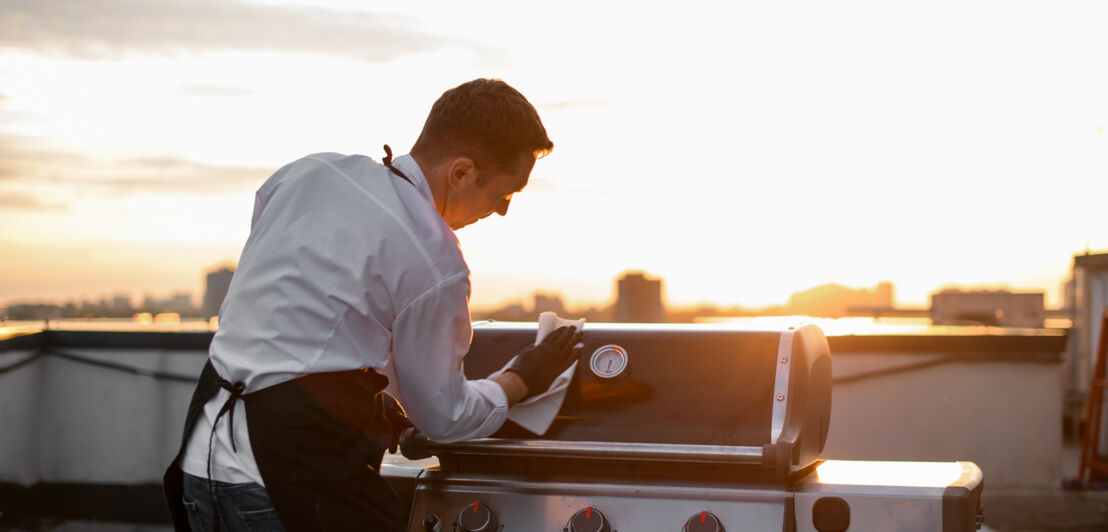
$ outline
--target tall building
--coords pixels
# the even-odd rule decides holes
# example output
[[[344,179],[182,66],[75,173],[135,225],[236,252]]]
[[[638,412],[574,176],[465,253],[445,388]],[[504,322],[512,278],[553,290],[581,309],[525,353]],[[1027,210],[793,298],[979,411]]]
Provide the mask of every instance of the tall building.
[[[1077,415],[1084,412],[1096,363],[1097,350],[1101,336],[1108,333],[1102,329],[1102,319],[1108,308],[1108,253],[1092,254],[1087,253],[1074,256],[1072,276],[1072,298],[1073,325],[1069,332],[1069,355],[1067,359],[1067,396],[1077,399],[1074,405]],[[1108,456],[1108,408],[1104,408],[1101,417],[1098,454]]]
[[[1044,326],[1045,316],[1044,292],[1030,292],[1020,293],[1003,290],[989,290],[967,291],[956,289],[947,289],[932,295],[930,313],[933,325],[981,325],[1013,327],[1040,328]]]
[[[662,283],[660,279],[648,279],[642,272],[628,272],[617,281],[617,297],[615,306],[614,321],[619,322],[663,322],[665,317],[665,311],[662,299]]]
[[[215,317],[219,314],[219,310],[227,293],[232,279],[234,271],[233,267],[227,266],[223,266],[210,271],[206,275],[206,286],[203,306],[205,318]]]
[[[1101,334],[1101,320],[1103,312],[1108,308],[1108,253],[1092,254],[1086,253],[1074,256],[1072,273],[1067,288],[1067,301],[1065,306],[1071,310],[1073,320],[1068,347],[1069,354],[1067,358],[1068,372],[1068,389],[1082,394],[1087,393],[1090,381],[1095,365],[1095,350]]]

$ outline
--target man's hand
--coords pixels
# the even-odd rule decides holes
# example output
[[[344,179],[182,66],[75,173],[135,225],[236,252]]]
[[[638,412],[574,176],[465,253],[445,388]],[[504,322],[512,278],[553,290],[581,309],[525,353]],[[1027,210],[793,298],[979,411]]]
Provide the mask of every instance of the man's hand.
[[[388,442],[380,442],[388,445],[387,450],[391,453],[396,453],[398,449],[399,441],[401,435],[405,430],[413,427],[404,410],[397,400],[392,395],[382,391],[379,395],[381,403],[382,414],[389,427],[390,438]]]
[[[563,326],[550,333],[539,344],[521,350],[506,371],[515,372],[522,380],[528,389],[521,400],[546,391],[556,377],[572,364],[578,358],[580,350],[577,346],[584,334],[571,326]]]

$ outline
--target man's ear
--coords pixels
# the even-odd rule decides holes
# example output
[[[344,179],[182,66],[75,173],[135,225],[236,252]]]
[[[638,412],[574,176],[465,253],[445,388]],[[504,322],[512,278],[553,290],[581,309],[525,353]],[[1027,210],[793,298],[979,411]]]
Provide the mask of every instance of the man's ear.
[[[450,162],[447,178],[448,186],[452,189],[456,189],[468,179],[475,180],[477,176],[477,169],[473,160],[467,157],[457,157]]]

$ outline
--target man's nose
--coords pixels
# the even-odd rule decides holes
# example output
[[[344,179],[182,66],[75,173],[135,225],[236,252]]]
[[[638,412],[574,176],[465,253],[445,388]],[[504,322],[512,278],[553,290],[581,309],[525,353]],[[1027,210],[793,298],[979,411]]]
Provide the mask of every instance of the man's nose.
[[[508,210],[511,198],[502,198],[498,203],[495,210],[500,216],[505,216]]]

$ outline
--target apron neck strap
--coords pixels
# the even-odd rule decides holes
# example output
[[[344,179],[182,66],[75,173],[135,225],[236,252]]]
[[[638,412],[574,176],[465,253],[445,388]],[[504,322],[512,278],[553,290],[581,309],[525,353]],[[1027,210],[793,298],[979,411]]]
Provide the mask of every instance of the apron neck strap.
[[[414,186],[414,182],[406,176],[403,172],[399,170],[392,164],[393,154],[389,145],[385,144],[383,147],[386,154],[382,160],[383,164],[389,168],[392,172]]]

